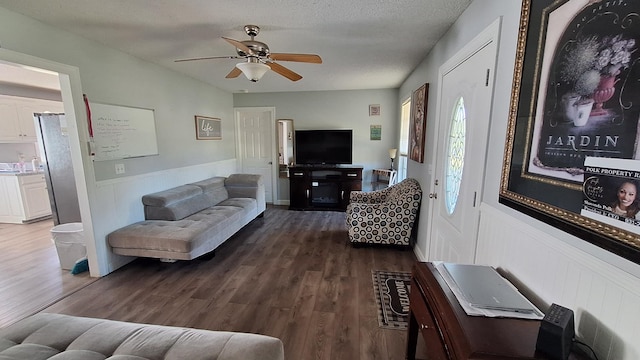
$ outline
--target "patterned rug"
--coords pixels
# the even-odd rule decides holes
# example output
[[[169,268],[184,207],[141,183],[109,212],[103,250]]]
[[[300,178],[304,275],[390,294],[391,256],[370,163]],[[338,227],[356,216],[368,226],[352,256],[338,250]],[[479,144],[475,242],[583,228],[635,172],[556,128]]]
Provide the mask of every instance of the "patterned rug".
[[[404,330],[408,328],[409,297],[411,273],[407,272],[393,272],[372,270],[373,285],[374,293],[378,309],[378,314],[379,326],[383,328],[392,329]]]

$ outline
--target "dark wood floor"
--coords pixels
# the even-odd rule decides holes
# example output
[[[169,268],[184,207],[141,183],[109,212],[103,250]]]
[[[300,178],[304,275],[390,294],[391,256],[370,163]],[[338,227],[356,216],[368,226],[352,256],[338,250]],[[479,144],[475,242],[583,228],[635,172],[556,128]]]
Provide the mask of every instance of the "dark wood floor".
[[[58,302],[44,311],[127,321],[220,330],[258,333],[278,337],[284,342],[286,359],[404,359],[406,331],[383,329],[378,326],[377,313],[372,284],[372,270],[409,271],[416,260],[412,250],[372,247],[353,248],[348,241],[344,212],[306,212],[290,211],[283,207],[269,207],[263,218],[255,220],[219,248],[212,259],[168,264],[153,260],[139,259]]]
[[[12,224],[0,223],[0,327],[3,327],[41,310],[74,291],[94,281],[96,278],[90,278],[88,272],[72,276],[68,270],[61,270],[55,246],[52,241],[50,231],[53,226],[53,221],[49,219],[30,224]]]

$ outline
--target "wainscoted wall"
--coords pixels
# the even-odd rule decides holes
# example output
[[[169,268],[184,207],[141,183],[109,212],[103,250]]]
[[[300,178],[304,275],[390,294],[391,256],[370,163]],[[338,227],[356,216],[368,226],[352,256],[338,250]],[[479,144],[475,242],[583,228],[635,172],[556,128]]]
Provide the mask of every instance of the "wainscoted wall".
[[[144,220],[143,206],[141,200],[143,195],[163,190],[215,176],[227,176],[237,171],[237,164],[235,159],[221,161],[161,171],[134,176],[100,181],[96,182],[96,203],[101,204],[91,215],[93,220],[94,232],[96,236],[97,254],[106,254],[106,257],[99,262],[106,265],[100,269],[100,274],[104,275],[118,268],[131,261],[131,257],[118,256],[112,253],[108,248],[106,237],[109,233],[117,229],[136,222]]]
[[[574,310],[576,322],[576,334],[579,339],[595,348],[600,360],[640,360],[640,342],[637,337],[640,332],[640,279],[589,254],[557,240],[549,235],[490,206],[483,204],[481,208],[481,219],[478,234],[477,263],[495,266],[544,311],[553,302]]]

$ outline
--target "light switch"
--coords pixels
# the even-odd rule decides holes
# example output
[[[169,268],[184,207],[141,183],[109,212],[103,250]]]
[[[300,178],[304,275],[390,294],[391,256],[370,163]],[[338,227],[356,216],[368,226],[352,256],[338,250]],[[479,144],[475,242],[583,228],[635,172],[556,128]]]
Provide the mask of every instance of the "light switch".
[[[124,164],[115,164],[115,170],[116,174],[124,174],[125,172],[125,168]]]

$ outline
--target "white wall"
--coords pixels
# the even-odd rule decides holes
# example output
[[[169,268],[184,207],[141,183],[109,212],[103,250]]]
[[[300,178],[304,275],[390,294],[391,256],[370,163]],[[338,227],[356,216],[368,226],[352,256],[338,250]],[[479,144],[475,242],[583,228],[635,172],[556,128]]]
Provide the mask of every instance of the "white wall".
[[[73,95],[73,107],[65,101],[65,111],[76,119],[77,133],[71,154],[81,158],[73,164],[82,164],[83,169],[73,171],[82,179],[78,187],[87,193],[80,199],[85,232],[90,230],[91,244],[87,245],[92,276],[105,275],[123,262],[108,250],[106,235],[117,228],[142,219],[140,201],[141,195],[160,189],[159,185],[174,185],[215,175],[222,175],[235,168],[235,139],[232,95],[197,80],[187,77],[44,24],[0,7],[0,43],[5,53],[0,52],[0,60],[17,59],[34,62],[53,63],[52,67],[67,68],[73,75],[68,93]],[[154,109],[159,151],[159,156],[92,163],[87,151],[88,136],[82,94],[86,94],[91,102],[95,102]],[[217,117],[223,120],[223,141],[199,141],[195,139],[195,115]],[[103,182],[118,179],[115,184],[130,184],[133,190],[123,191],[121,187],[113,185],[105,186]],[[114,163],[125,163],[126,174],[116,176]],[[63,83],[63,99],[66,87]],[[83,198],[88,206],[83,207]]]
[[[520,1],[475,0],[400,88],[398,101],[402,101],[423,83],[430,83],[429,106],[427,113],[427,145],[434,140],[435,105],[439,67],[497,18],[502,16],[502,21],[486,169],[486,173],[476,262],[500,267],[544,309],[551,303],[557,303],[573,309],[576,314],[576,326],[578,337],[596,348],[600,359],[640,359],[640,344],[636,338],[640,325],[640,266],[498,203],[499,187],[507,125],[520,13]],[[408,176],[417,178],[427,190],[432,181],[431,170],[432,149],[427,146],[424,165],[409,160]],[[417,253],[425,260],[438,260],[430,258],[426,224],[429,198],[423,198]]]
[[[388,148],[397,148],[398,139],[399,115],[400,110],[397,101],[397,89],[380,89],[372,90],[328,91],[272,93],[242,94],[234,94],[234,107],[249,107],[272,106],[276,108],[276,118],[294,119],[294,129],[353,129],[353,163],[364,167],[363,174],[363,189],[371,189],[371,170],[375,168],[388,168],[390,164],[388,153]],[[382,125],[382,130],[381,140],[370,140],[370,125]],[[289,200],[288,181],[280,181],[280,187],[279,196],[281,200]],[[369,104],[379,104],[381,108],[381,114],[377,116],[369,116]]]
[[[232,95],[207,84],[133,57],[44,24],[0,7],[0,43],[2,48],[35,56],[79,68],[83,91],[88,97],[90,102],[104,103],[153,109],[155,114],[156,127],[160,156],[122,160],[129,171],[124,176],[231,158],[235,157]],[[195,115],[223,118],[223,141],[196,141],[195,136]],[[115,178],[114,161],[95,162],[96,178],[100,180]]]

